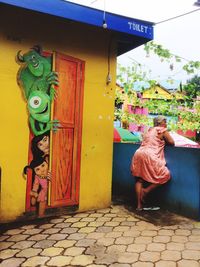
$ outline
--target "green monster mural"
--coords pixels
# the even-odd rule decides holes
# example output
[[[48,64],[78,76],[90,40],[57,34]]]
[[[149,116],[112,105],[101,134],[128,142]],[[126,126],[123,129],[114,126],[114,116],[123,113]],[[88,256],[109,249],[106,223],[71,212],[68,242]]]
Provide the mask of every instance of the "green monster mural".
[[[30,126],[35,136],[42,134],[47,131],[51,129],[56,130],[58,126],[58,120],[50,121],[50,117],[51,104],[54,98],[56,92],[53,86],[58,84],[58,78],[57,73],[52,71],[51,57],[46,57],[42,56],[42,49],[38,46],[34,46],[31,50],[21,56],[21,51],[18,51],[17,56],[18,62],[23,65],[20,69],[18,76],[18,80],[23,91],[24,96],[26,101],[28,101],[29,118]]]

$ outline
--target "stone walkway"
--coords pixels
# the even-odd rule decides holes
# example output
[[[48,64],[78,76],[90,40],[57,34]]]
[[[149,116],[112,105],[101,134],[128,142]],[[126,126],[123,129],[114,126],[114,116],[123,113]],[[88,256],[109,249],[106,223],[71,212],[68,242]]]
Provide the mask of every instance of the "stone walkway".
[[[200,267],[200,223],[180,216],[174,225],[168,222],[163,225],[154,224],[147,220],[141,214],[137,214],[130,211],[123,206],[116,205],[106,209],[75,214],[73,215],[64,215],[53,218],[47,218],[9,229],[3,231],[1,235],[0,253],[1,267],[31,266],[51,266],[55,267],[62,266],[72,267],[76,266],[99,267]]]

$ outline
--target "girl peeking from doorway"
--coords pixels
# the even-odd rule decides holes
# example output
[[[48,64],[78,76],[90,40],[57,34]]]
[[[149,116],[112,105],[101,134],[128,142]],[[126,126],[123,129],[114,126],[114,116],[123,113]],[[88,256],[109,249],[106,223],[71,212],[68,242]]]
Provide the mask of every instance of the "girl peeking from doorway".
[[[48,179],[49,181],[51,178],[51,174],[49,171],[48,159],[45,159],[49,157],[47,156],[44,157],[38,157],[33,159],[30,164],[24,168],[24,174],[26,174],[28,168],[32,169],[34,177],[34,180],[30,194],[31,198],[31,205],[35,206],[38,201],[38,215],[39,217],[43,217],[45,213],[45,209],[47,201]]]

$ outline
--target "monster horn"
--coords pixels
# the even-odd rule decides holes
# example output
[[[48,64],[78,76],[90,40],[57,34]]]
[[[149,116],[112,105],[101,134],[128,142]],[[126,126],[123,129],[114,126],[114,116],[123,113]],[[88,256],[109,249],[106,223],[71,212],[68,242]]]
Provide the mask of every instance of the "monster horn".
[[[17,54],[17,60],[22,63],[24,63],[25,62],[23,56],[20,54],[21,50],[19,50]]]
[[[35,45],[30,49],[32,49],[37,52],[37,53],[41,55],[42,53],[42,49],[40,45]]]

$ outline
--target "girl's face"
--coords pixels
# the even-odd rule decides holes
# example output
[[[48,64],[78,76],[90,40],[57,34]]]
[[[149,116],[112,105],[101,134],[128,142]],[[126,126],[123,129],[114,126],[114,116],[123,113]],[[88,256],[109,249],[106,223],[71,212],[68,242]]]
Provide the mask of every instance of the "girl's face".
[[[160,126],[165,127],[167,127],[167,122],[165,118],[160,124]]]
[[[43,163],[34,168],[34,170],[36,174],[37,175],[41,177],[44,177],[48,175],[48,164],[45,160]]]
[[[38,146],[39,149],[43,152],[44,152],[45,155],[48,155],[49,153],[49,136],[44,136],[42,140],[38,142],[37,146]]]

